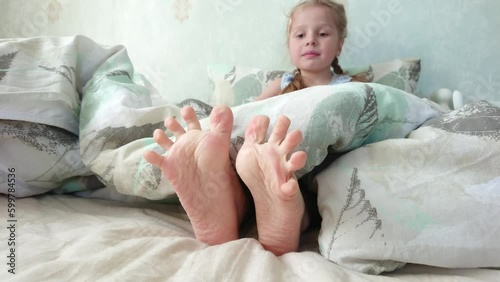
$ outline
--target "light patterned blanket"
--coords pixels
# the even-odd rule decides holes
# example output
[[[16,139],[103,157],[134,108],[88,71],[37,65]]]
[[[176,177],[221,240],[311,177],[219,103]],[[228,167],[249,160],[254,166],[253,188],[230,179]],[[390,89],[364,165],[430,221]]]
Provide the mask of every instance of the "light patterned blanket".
[[[271,128],[279,115],[286,114],[291,120],[291,129],[300,129],[305,137],[298,149],[306,151],[308,156],[306,166],[297,174],[314,180],[318,168],[326,168],[317,176],[319,203],[324,223],[319,239],[321,253],[334,262],[359,271],[374,273],[393,270],[408,262],[460,267],[499,266],[498,256],[494,257],[491,252],[498,252],[498,229],[491,225],[498,214],[498,169],[498,127],[487,127],[491,134],[486,131],[483,116],[499,110],[487,103],[470,106],[466,112],[477,116],[476,122],[468,122],[465,131],[456,111],[440,117],[442,113],[433,104],[401,90],[373,83],[348,83],[340,85],[312,87],[266,100],[233,107],[235,121],[231,138],[231,160],[235,157],[243,141],[245,127],[255,114],[270,116]],[[190,100],[175,104],[165,102],[144,78],[135,71],[124,46],[102,46],[83,36],[71,37],[47,37],[0,40],[0,176],[7,175],[10,168],[16,168],[18,197],[48,192],[110,193],[125,199],[175,201],[175,191],[157,168],[145,162],[142,156],[146,149],[166,153],[150,138],[154,129],[163,127],[163,120],[168,116],[178,116],[181,105],[193,105],[205,128],[211,106],[197,100]],[[414,232],[414,226],[406,227],[406,214],[399,211],[398,206],[416,210],[425,232]],[[447,238],[452,234],[456,240],[447,246],[441,241],[442,248],[421,244]],[[462,258],[477,255],[471,262],[449,260],[450,254],[459,254]],[[477,220],[464,225],[458,222],[475,212]],[[481,232],[470,232],[469,228],[480,221]],[[443,161],[436,157],[444,151],[451,157]],[[6,182],[0,182],[0,191],[7,193]],[[371,195],[375,188],[382,192],[376,196]],[[485,241],[481,234],[493,239]],[[445,201],[447,195],[453,195],[449,201]],[[468,136],[467,132],[482,136]]]
[[[500,231],[498,219],[500,215],[500,109],[485,101],[481,101],[463,107],[427,122],[404,139],[392,139],[364,146],[343,155],[317,176],[319,209],[323,220],[319,238],[320,252],[332,261],[358,271],[375,274],[396,269],[403,266],[407,262],[452,268],[467,267],[500,267]]]
[[[103,46],[83,36],[70,37],[42,37],[23,39],[0,39],[0,118],[1,158],[0,171],[5,174],[10,167],[17,168],[17,196],[28,196],[55,190],[60,193],[90,190],[103,187],[104,182],[109,188],[124,187],[119,190],[128,195],[140,195],[133,188],[150,183],[150,179],[137,180],[138,164],[141,160],[139,149],[152,142],[150,138],[154,129],[162,126],[165,116],[178,115],[179,107],[166,103],[143,77],[135,73],[124,46]],[[156,179],[160,177],[159,172],[150,169],[147,175]],[[172,194],[172,191],[163,191],[161,195]],[[152,198],[160,198],[156,195],[142,195]]]

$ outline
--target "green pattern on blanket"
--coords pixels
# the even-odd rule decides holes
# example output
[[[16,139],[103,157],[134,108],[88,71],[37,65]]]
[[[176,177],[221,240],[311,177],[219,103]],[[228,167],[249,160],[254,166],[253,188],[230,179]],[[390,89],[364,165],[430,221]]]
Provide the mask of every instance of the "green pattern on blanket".
[[[403,138],[427,119],[437,116],[437,113],[432,110],[428,104],[417,98],[398,89],[377,84],[347,84],[340,89],[336,89],[335,94],[327,97],[319,103],[317,108],[312,111],[310,123],[305,132],[305,142],[310,144],[307,151],[308,155],[315,153],[310,148],[321,151],[319,159],[309,165],[309,170],[325,158],[327,153],[326,148],[331,152],[343,152],[352,150],[366,144],[372,143],[391,138]],[[420,108],[422,115],[415,114]]]
[[[160,187],[161,179],[161,171],[143,160],[142,154],[147,150],[163,151],[152,139],[152,132],[157,128],[162,128],[165,117],[170,115],[179,116],[179,108],[174,105],[154,105],[150,90],[143,84],[142,77],[138,74],[134,74],[133,66],[124,48],[114,54],[101,64],[94,72],[92,78],[83,89],[83,95],[80,119],[80,130],[81,152],[82,158],[85,163],[108,187],[112,188],[125,195],[139,196],[155,200],[174,195],[175,191],[166,183]]]
[[[237,152],[243,142],[245,126],[255,114],[261,114],[269,116],[271,120],[271,129],[278,116],[282,114],[288,116],[291,121],[290,130],[297,129],[302,131],[304,138],[298,149],[306,151],[308,157],[305,167],[296,173],[299,177],[309,172],[323,161],[330,152],[345,152],[366,144],[372,143],[391,138],[403,138],[428,119],[438,116],[438,112],[422,99],[398,89],[374,83],[347,83],[342,85],[322,86],[312,87],[266,100],[242,105],[233,108],[235,119],[235,127],[232,134],[232,144],[231,159],[235,159]]]

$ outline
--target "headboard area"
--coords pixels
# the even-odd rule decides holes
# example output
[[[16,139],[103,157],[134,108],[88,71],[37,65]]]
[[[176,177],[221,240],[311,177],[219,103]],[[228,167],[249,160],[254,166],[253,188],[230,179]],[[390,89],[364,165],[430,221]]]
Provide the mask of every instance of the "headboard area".
[[[287,13],[299,0],[210,0],[119,0],[47,0],[9,1],[1,0],[0,38],[12,37],[85,35],[100,43],[110,45],[121,44],[126,46],[137,71],[143,73],[167,100],[177,102],[191,97],[209,102],[214,86],[208,77],[207,68],[219,64],[271,70],[278,69],[291,69],[286,46],[286,33]],[[343,67],[361,66],[389,61],[396,58],[417,58],[421,60],[421,73],[416,93],[423,98],[440,88],[446,88],[462,91],[466,102],[484,99],[500,102],[500,19],[497,14],[500,9],[500,2],[491,0],[445,0],[441,1],[423,0],[419,1],[401,0],[342,0],[346,7],[349,21],[348,32],[340,62]]]

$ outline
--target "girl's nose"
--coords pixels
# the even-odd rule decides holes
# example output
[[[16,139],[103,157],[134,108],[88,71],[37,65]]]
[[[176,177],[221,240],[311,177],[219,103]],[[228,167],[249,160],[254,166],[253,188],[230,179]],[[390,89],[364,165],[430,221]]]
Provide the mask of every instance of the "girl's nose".
[[[315,46],[317,44],[317,40],[315,36],[309,36],[306,43],[307,45],[311,45]]]

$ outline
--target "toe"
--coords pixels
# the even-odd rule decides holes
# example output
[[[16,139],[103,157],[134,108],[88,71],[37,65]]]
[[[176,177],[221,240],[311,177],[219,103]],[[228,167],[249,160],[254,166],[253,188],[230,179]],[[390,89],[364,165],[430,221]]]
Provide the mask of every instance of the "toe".
[[[282,192],[284,196],[292,198],[296,195],[299,189],[298,183],[297,183],[296,179],[292,177],[285,183],[280,187]]]
[[[146,161],[159,168],[161,168],[162,162],[163,164],[164,157],[153,151],[146,151],[143,155],[143,156]]]
[[[186,106],[188,107],[184,107],[181,111],[181,114],[182,118],[186,121],[188,130],[194,130],[192,129],[198,130],[202,129],[201,128],[199,121],[193,108],[189,106]]]
[[[269,126],[269,118],[266,116],[260,115],[252,118],[247,127],[245,134],[245,141],[247,141],[261,144],[265,141],[267,133]]]
[[[289,134],[287,134],[285,138],[282,142],[279,148],[283,151],[281,152],[287,155],[291,153],[302,140],[302,134],[299,129],[291,131]]]
[[[177,120],[173,117],[167,117],[165,120],[164,124],[166,128],[172,132],[177,139],[182,135],[186,132],[185,131],[184,129]]]
[[[285,116],[283,115],[278,117],[278,120],[277,120],[272,133],[268,142],[271,143],[279,145],[285,138],[287,132],[290,125],[290,120]]]
[[[287,169],[292,172],[294,172],[304,167],[305,164],[307,160],[307,154],[303,151],[299,151],[294,153],[290,156],[289,162],[288,160],[287,165]]]
[[[233,115],[231,109],[225,106],[217,106],[213,108],[213,109],[210,115],[210,130],[219,132],[226,135],[230,135],[232,131],[233,121]]]
[[[173,143],[166,135],[162,130],[158,129],[156,129],[153,134],[153,138],[158,145],[160,145],[163,149],[168,150],[172,147]]]

